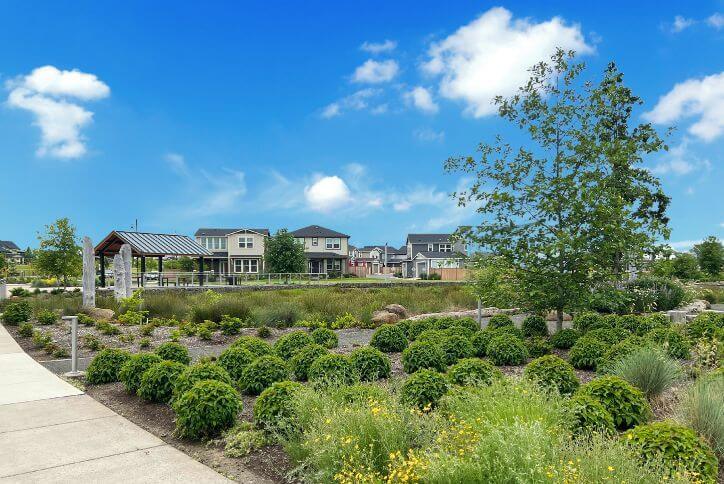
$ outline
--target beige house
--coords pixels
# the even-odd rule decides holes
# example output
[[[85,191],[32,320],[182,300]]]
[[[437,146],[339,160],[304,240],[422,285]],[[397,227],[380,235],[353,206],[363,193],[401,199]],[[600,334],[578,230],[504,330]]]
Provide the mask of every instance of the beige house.
[[[349,257],[349,235],[316,225],[312,225],[290,232],[303,247],[308,264],[308,273],[337,273],[342,274],[347,273],[347,265]]]
[[[256,274],[265,272],[264,261],[265,240],[269,235],[269,229],[239,228],[232,229],[212,228],[201,228],[196,231],[195,236],[197,242],[203,247],[212,252],[213,256],[209,258],[212,270],[217,273],[224,274]]]

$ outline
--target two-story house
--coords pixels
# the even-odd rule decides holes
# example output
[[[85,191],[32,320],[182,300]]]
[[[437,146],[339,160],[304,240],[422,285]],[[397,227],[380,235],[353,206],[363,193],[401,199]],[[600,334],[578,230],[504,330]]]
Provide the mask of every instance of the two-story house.
[[[338,273],[342,274],[347,272],[347,262],[349,258],[349,235],[316,225],[312,225],[290,232],[303,246],[308,265],[308,273]]]
[[[462,268],[467,255],[465,243],[458,241],[453,241],[450,234],[408,234],[406,244],[406,257],[402,264],[403,277],[419,277],[423,274],[428,274],[432,268]]]
[[[233,228],[228,229],[218,228],[199,228],[195,234],[196,241],[203,247],[211,251],[214,255],[208,259],[213,271],[221,274],[248,273],[265,273],[264,260],[265,240],[269,235],[269,228]]]
[[[14,242],[10,241],[0,241],[0,254],[2,254],[8,262],[11,262],[17,264],[22,264],[24,261],[25,254]]]

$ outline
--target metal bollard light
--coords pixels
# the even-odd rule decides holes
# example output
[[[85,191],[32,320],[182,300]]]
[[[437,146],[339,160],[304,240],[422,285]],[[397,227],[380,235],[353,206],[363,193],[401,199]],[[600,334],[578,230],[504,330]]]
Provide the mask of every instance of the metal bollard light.
[[[77,339],[78,333],[77,329],[78,323],[78,316],[64,316],[62,321],[69,321],[71,326],[71,371],[64,374],[65,376],[70,377],[77,377],[81,376],[85,373],[78,370],[78,366]]]

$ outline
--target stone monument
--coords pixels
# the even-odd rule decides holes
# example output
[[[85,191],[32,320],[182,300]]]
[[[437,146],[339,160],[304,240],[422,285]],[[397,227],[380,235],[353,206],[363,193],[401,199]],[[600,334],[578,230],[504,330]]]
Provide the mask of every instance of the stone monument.
[[[91,239],[86,236],[83,239],[83,263],[82,286],[83,294],[82,292],[83,306],[84,309],[90,309],[95,308],[95,299],[96,293],[95,280],[96,276],[95,269],[95,261],[94,248]]]

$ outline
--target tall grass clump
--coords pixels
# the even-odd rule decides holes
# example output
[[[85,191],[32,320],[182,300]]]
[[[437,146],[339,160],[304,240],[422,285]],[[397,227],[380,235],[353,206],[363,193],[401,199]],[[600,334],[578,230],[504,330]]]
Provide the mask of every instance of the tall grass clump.
[[[715,377],[707,378],[700,378],[691,388],[682,405],[682,419],[700,435],[707,439],[720,460],[724,459],[724,373]]]
[[[154,317],[180,320],[184,319],[190,310],[190,298],[182,293],[175,291],[162,291],[158,292],[146,292],[144,295],[144,310],[149,311],[149,316]]]
[[[612,367],[612,374],[619,376],[638,388],[650,399],[658,396],[682,378],[682,371],[680,365],[658,348],[645,347],[634,351],[628,355],[618,360]]]

